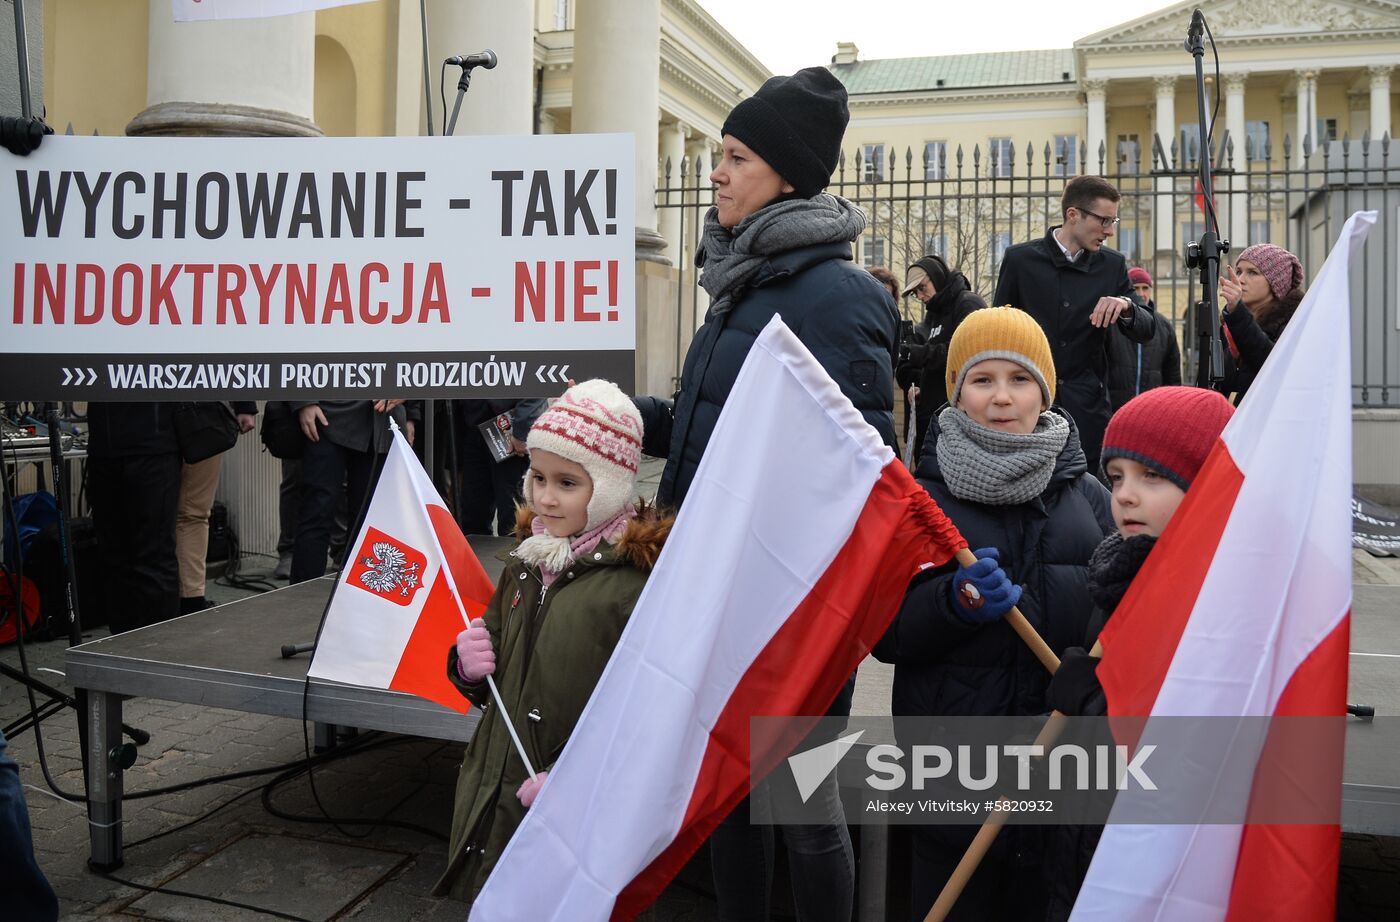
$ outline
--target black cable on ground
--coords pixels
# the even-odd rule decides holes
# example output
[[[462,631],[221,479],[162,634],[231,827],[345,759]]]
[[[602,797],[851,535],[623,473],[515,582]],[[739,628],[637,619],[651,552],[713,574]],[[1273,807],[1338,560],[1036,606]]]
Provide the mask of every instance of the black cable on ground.
[[[103,878],[127,887],[151,893],[180,897],[236,908],[248,910],[257,913],[294,922],[314,922],[314,920],[278,911],[215,897],[143,884],[117,877],[110,873],[93,869],[93,873]]]

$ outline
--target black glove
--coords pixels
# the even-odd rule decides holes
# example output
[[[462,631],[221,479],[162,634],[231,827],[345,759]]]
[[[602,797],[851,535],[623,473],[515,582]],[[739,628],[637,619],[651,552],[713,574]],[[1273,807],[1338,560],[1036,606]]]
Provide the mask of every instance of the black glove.
[[[0,116],[0,145],[16,156],[26,156],[38,148],[44,135],[53,134],[53,130],[37,117],[26,119],[20,117]]]
[[[1047,705],[1069,716],[1100,716],[1106,713],[1106,700],[1096,673],[1100,658],[1091,656],[1081,647],[1066,648],[1061,656],[1059,668],[1051,678],[1046,694]]]

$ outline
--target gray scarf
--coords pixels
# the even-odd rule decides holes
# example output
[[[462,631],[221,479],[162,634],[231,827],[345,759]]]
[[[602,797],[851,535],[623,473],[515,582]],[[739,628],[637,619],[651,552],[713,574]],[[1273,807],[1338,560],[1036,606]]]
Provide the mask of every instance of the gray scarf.
[[[936,455],[944,481],[953,495],[964,500],[999,506],[1020,504],[1039,496],[1049,484],[1058,456],[1065,446],[1070,434],[1069,422],[1062,416],[1049,412],[1042,412],[1034,430],[1028,434],[1006,432],[977,424],[963,410],[949,406],[937,417],[940,430],[936,445]]]
[[[695,263],[703,268],[699,283],[712,298],[711,314],[725,313],[739,299],[748,283],[767,263],[770,257],[802,247],[820,244],[851,241],[859,237],[867,224],[863,211],[846,200],[826,193],[821,193],[810,199],[791,199],[773,203],[748,216],[732,229],[719,225],[717,207],[707,212]]]

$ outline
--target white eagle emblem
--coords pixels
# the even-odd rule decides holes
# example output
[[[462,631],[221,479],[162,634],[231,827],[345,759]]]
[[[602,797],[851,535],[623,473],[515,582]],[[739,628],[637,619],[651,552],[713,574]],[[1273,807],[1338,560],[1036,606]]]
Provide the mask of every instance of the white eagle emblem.
[[[400,596],[408,597],[412,589],[418,586],[420,577],[419,563],[407,564],[405,552],[389,542],[375,542],[372,547],[373,557],[362,557],[362,564],[370,568],[360,574],[360,579],[369,590],[386,594],[398,590]]]

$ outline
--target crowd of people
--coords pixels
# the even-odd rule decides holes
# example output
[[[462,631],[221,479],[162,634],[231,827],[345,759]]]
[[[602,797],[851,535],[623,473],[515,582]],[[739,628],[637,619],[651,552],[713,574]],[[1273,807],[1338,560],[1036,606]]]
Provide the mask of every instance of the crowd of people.
[[[943,255],[927,254],[908,267],[901,285],[889,271],[865,272],[851,258],[867,217],[852,204],[827,192],[848,118],[846,89],[826,68],[772,78],[729,113],[696,262],[711,305],[689,348],[675,395],[629,397],[607,381],[581,381],[556,401],[460,401],[456,465],[463,530],[519,537],[485,615],[468,625],[444,654],[448,678],[484,715],[461,765],[447,866],[434,892],[472,899],[548,777],[623,629],[692,481],[749,348],[769,320],[778,314],[886,443],[897,452],[896,395],[905,400],[916,477],[975,549],[976,562],[933,568],[917,576],[875,656],[895,666],[890,712],[897,716],[983,716],[1103,713],[1093,643],[1203,464],[1206,453],[1248,388],[1301,298],[1304,271],[1295,256],[1269,243],[1251,246],[1227,269],[1220,292],[1228,368],[1219,393],[1182,387],[1177,332],[1153,302],[1153,276],[1107,246],[1118,222],[1119,192],[1101,177],[1083,176],[1066,183],[1058,225],[1006,252],[990,307]],[[148,624],[203,605],[202,553],[219,463],[184,461],[169,404],[97,404],[91,413],[90,486],[113,632]],[[303,402],[289,407],[304,441],[300,458],[284,461],[282,572],[294,582],[322,576],[351,533],[389,439],[388,415],[413,439],[422,409],[386,399]],[[720,920],[768,919],[777,848],[784,848],[800,922],[851,919],[856,878],[852,845],[833,773],[813,795],[826,821],[800,826],[755,825],[747,799],[719,826],[708,843]],[[1000,838],[953,911],[957,919],[1057,919],[1066,917],[1097,837],[1093,829],[1016,827]],[[972,837],[967,826],[916,827],[910,868],[911,918],[922,919]],[[1064,661],[1052,679],[1003,619],[1014,605]],[[523,743],[535,772],[528,771],[487,692],[493,682],[508,713],[533,715]],[[634,498],[642,454],[666,459],[654,505]],[[476,428],[509,414],[508,459],[486,454]],[[912,295],[923,306],[920,321],[902,332],[899,302]],[[826,712],[849,715],[854,674]],[[254,427],[252,405],[232,407],[242,432]]]

